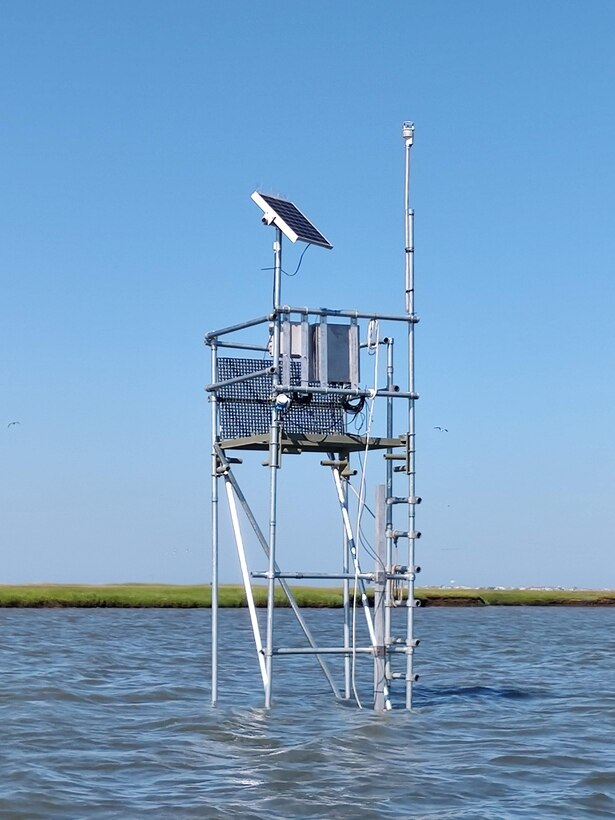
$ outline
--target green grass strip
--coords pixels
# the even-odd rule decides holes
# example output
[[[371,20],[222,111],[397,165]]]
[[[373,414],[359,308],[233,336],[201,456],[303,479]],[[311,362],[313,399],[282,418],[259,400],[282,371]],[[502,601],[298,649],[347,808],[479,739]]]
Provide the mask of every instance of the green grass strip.
[[[181,607],[190,608],[211,606],[211,587],[206,585],[124,584],[106,585],[6,585],[0,586],[0,607]],[[415,592],[424,606],[537,606],[615,606],[615,591],[605,590],[490,589],[482,588],[474,589],[422,588]],[[296,586],[292,589],[299,606],[313,608],[338,608],[342,606],[342,590],[338,588]],[[219,592],[220,607],[246,607],[245,593],[241,585],[222,585]],[[266,606],[266,586],[256,584],[253,588],[256,605],[260,607]],[[282,606],[289,604],[279,586],[276,590],[276,603]]]

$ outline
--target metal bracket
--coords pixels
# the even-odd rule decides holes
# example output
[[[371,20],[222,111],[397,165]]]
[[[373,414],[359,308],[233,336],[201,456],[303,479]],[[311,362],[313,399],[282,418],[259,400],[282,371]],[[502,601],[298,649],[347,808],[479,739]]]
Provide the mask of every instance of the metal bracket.
[[[320,461],[320,465],[338,470],[343,478],[348,478],[357,474],[357,470],[350,468],[348,459],[324,459]]]

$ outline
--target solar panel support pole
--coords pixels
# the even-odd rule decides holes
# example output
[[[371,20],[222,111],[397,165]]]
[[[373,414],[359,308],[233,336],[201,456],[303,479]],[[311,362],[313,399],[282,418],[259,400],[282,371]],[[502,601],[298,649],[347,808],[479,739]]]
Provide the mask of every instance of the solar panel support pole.
[[[270,486],[268,583],[266,635],[266,663],[265,708],[271,708],[272,692],[272,668],[275,592],[277,509],[277,474],[279,466],[280,417],[277,402],[272,402],[269,453]],[[281,331],[281,315],[278,311],[281,299],[282,245],[282,231],[277,227],[273,245],[274,265],[273,304],[274,317],[271,324],[272,338],[272,356],[274,371],[272,375],[273,388],[280,384],[280,374],[279,370]]]

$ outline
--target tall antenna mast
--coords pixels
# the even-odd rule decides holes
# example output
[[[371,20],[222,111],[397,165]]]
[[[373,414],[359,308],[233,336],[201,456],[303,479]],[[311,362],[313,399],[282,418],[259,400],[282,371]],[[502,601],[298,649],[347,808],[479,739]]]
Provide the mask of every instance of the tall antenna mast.
[[[408,440],[407,445],[408,501],[408,565],[410,576],[408,581],[407,608],[407,639],[412,642],[407,648],[406,691],[406,709],[412,709],[413,652],[413,625],[415,601],[414,591],[415,543],[416,534],[415,527],[416,489],[415,476],[415,400],[411,397],[408,401]],[[414,140],[414,123],[407,121],[402,125],[402,134],[405,146],[405,309],[409,319],[415,319],[414,312],[414,212],[410,205],[410,183],[411,151]],[[409,321],[407,326],[408,330],[408,390],[411,395],[415,393],[414,340],[414,321]]]

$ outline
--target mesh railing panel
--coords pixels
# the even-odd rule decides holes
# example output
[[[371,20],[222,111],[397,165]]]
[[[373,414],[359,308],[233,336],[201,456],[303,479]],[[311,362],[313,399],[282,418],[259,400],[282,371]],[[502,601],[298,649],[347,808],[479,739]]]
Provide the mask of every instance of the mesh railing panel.
[[[272,376],[265,375],[220,388],[216,393],[219,404],[220,438],[231,439],[267,433],[270,425],[271,413]],[[299,397],[293,400],[289,409],[282,416],[282,431],[293,434],[324,434],[345,432],[345,416],[341,402],[343,397],[318,393],[312,394],[309,403],[302,404],[300,393],[301,385],[300,362],[291,360],[291,385],[296,385]],[[271,360],[219,357],[218,362],[218,382],[263,370]]]

